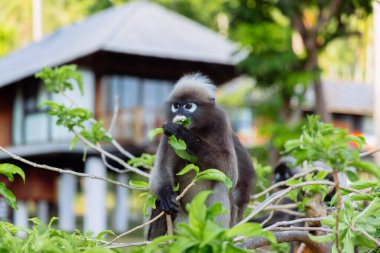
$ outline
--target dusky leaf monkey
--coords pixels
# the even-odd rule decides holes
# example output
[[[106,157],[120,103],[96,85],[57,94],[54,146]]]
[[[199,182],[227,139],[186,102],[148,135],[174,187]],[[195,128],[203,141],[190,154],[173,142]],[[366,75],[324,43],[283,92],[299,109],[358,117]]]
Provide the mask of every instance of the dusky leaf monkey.
[[[185,207],[193,198],[198,193],[205,190],[214,190],[206,202],[209,207],[217,202],[221,202],[228,214],[216,216],[216,220],[221,226],[228,227],[234,224],[242,218],[243,211],[249,200],[255,177],[255,172],[249,155],[231,128],[230,123],[225,113],[217,104],[215,100],[215,87],[209,79],[200,74],[191,74],[183,77],[177,82],[169,96],[165,106],[166,116],[166,122],[163,127],[165,133],[161,138],[156,157],[155,164],[150,179],[150,189],[157,197],[157,209],[152,210],[152,218],[162,211],[171,215],[175,224],[182,221],[186,221],[187,215]],[[202,170],[212,168],[220,170],[233,181],[232,191],[228,191],[223,182],[204,180],[197,182],[182,199],[176,201],[177,193],[173,191],[173,186],[180,185],[179,193],[193,180],[195,173],[191,172],[181,176],[175,175],[187,165],[186,161],[177,156],[168,143],[168,137],[173,135],[185,142],[190,155],[195,156],[197,160],[196,165]],[[148,230],[148,240],[166,234],[166,223],[164,217],[152,224]],[[173,121],[184,116],[190,119],[190,124],[186,127]]]

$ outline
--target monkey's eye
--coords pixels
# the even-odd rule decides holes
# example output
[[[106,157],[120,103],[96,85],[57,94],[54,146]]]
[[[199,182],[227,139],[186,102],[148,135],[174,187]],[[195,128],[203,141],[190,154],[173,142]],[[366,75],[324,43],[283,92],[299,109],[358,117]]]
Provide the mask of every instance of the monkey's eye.
[[[184,109],[192,113],[193,112],[196,110],[197,106],[195,103],[187,103],[184,107]]]
[[[179,104],[172,104],[171,109],[172,112],[174,112],[178,111],[179,107]]]

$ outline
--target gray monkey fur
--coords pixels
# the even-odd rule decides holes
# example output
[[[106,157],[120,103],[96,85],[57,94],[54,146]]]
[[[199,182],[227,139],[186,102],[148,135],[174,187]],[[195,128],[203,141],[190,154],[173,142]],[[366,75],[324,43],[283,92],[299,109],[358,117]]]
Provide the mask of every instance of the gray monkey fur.
[[[230,213],[217,216],[216,220],[221,226],[226,227],[232,226],[241,219],[254,185],[255,173],[250,156],[233,131],[225,113],[215,102],[215,88],[207,78],[199,74],[185,75],[179,80],[170,94],[165,107],[166,115],[166,124],[163,126],[165,133],[161,138],[157,152],[155,164],[150,179],[150,189],[158,198],[157,209],[152,210],[151,219],[163,211],[167,214],[171,214],[175,224],[187,220],[187,213],[185,207],[201,190],[214,190],[206,202],[208,207],[219,201]],[[204,180],[197,183],[179,202],[174,199],[177,195],[171,188],[179,183],[179,193],[191,182],[196,174],[190,173],[180,176],[175,175],[186,166],[187,162],[178,157],[168,144],[168,138],[171,134],[178,138],[183,139],[187,145],[187,151],[198,158],[196,164],[202,170],[212,168],[218,169],[232,179],[233,187],[230,193],[222,182]],[[164,216],[149,226],[147,236],[149,240],[166,233],[166,221]],[[177,115],[182,115],[190,117],[190,125],[186,128],[173,122],[173,118]],[[194,106],[195,103],[197,109],[191,113],[185,108]],[[178,107],[177,111],[173,112],[173,106]]]

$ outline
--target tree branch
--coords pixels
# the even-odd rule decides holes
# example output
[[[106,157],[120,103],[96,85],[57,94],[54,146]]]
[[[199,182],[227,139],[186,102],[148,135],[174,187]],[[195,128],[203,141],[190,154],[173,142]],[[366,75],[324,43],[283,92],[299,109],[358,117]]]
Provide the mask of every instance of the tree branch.
[[[290,232],[275,232],[273,233],[276,238],[278,243],[298,241],[299,242],[304,243],[315,253],[326,253],[330,252],[330,245],[324,244],[320,244],[315,242],[310,239],[307,232],[292,231]],[[254,249],[266,246],[270,246],[272,244],[267,239],[259,237],[254,237],[256,238],[249,239],[244,242],[237,245],[239,247],[247,249]]]
[[[117,236],[113,239],[104,245],[102,246],[104,247],[112,244],[121,238],[131,233],[148,225],[159,219],[159,218],[165,214],[166,213],[162,211],[162,212],[152,219],[148,221],[129,230]],[[189,190],[189,189],[195,185],[195,182],[193,181],[188,185],[187,185],[181,193],[181,194],[176,197],[176,200],[180,200]]]
[[[115,161],[125,168],[127,169],[123,170],[119,170],[122,172],[132,171],[147,178],[151,177],[150,176],[149,174],[134,167],[133,167],[125,162],[125,161],[114,155],[105,150],[99,145],[98,146],[89,141],[84,137],[80,134],[74,131],[74,132],[79,138],[84,143],[100,153],[102,153],[107,157]]]
[[[292,177],[285,181],[282,181],[272,185],[265,190],[259,193],[252,196],[251,195],[251,200],[257,199],[274,190],[279,187],[283,186],[287,186],[286,185],[288,181],[293,179],[297,179],[304,176],[308,174],[317,171],[324,170],[326,169],[316,167],[309,170],[306,170],[300,173],[296,174]]]
[[[308,182],[304,182],[294,185],[292,185],[285,189],[277,192],[263,202],[254,210],[244,219],[237,224],[241,224],[247,222],[269,205],[274,202],[283,197],[291,191],[297,188],[309,185],[334,185],[336,184],[330,181],[310,181]]]
[[[57,172],[63,174],[68,174],[81,177],[85,177],[100,180],[105,181],[112,184],[126,188],[133,189],[143,190],[147,190],[148,189],[142,188],[132,187],[132,186],[107,178],[102,177],[85,173],[81,173],[70,170],[66,170],[59,168],[47,165],[34,163],[26,159],[16,155],[10,152],[1,146],[0,145],[0,150],[10,156],[14,159],[29,165],[33,167]]]

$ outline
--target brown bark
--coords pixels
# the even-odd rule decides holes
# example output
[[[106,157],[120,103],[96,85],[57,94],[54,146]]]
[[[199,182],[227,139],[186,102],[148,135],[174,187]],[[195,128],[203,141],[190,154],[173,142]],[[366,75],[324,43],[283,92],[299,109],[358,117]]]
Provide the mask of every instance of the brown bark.
[[[293,231],[290,232],[273,232],[276,238],[278,243],[289,242],[293,242],[295,241],[306,244],[314,253],[327,253],[331,251],[331,244],[320,244],[313,241],[308,237],[308,233],[305,232]],[[271,242],[264,238],[259,237],[255,237],[237,245],[242,248],[249,249],[254,249],[262,247],[271,245]]]

